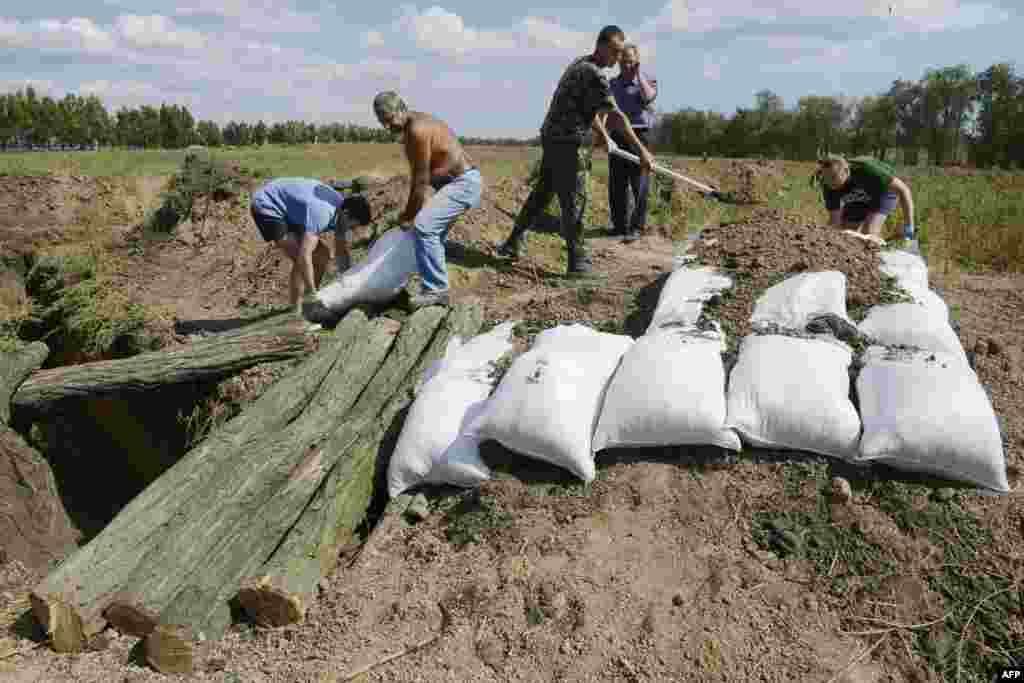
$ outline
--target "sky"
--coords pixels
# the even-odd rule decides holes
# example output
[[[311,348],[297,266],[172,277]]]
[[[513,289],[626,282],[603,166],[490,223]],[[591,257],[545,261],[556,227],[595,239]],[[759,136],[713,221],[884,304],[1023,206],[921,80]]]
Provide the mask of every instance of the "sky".
[[[0,93],[29,85],[56,98],[68,93],[98,95],[112,112],[123,106],[166,103],[185,104],[197,119],[277,122],[292,119],[377,125],[372,113],[372,97],[381,90],[398,90],[412,107],[445,119],[461,136],[536,136],[558,79],[571,59],[592,52],[597,32],[606,24],[618,24],[641,51],[641,69],[658,80],[657,110],[670,112],[686,107],[729,113],[753,105],[755,92],[770,88],[791,108],[802,95],[865,96],[883,93],[896,78],[918,80],[929,69],[964,63],[976,71],[1024,56],[1018,37],[1024,29],[1024,0],[775,0],[623,0],[494,2],[482,0],[442,0],[442,5],[331,0],[4,0],[0,8]]]

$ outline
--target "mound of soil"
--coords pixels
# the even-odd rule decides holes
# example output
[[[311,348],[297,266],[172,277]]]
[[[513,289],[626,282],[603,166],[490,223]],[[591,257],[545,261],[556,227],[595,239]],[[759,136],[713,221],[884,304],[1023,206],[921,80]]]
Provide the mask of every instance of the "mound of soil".
[[[832,228],[791,218],[776,210],[758,210],[753,216],[736,223],[705,229],[693,249],[700,261],[733,275],[734,285],[729,296],[721,304],[718,318],[729,323],[728,327],[740,338],[750,332],[750,320],[756,300],[767,288],[779,282],[782,277],[806,271],[810,272],[832,270],[843,272],[847,280],[847,309],[854,310],[879,303],[882,291],[882,280],[877,246]]]

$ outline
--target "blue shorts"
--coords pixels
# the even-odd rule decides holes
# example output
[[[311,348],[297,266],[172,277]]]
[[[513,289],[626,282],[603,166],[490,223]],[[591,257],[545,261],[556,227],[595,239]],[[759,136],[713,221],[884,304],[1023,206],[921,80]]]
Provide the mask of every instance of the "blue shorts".
[[[283,238],[289,233],[300,237],[303,231],[302,226],[292,225],[274,216],[260,212],[256,207],[251,207],[251,215],[258,228],[261,235],[266,242],[275,242]]]
[[[878,213],[884,216],[887,216],[894,211],[898,204],[898,195],[894,192],[886,192],[872,205],[860,203],[844,206],[842,209],[842,220],[845,222],[862,222],[867,219],[868,215],[872,213]]]

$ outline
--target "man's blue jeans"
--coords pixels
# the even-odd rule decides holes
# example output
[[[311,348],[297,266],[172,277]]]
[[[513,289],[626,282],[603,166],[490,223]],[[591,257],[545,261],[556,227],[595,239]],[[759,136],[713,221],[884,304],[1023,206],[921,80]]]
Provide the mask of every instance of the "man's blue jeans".
[[[415,233],[415,253],[418,267],[422,280],[422,290],[424,294],[445,291],[449,288],[444,246],[451,226],[465,211],[481,206],[482,180],[479,170],[474,168],[453,179],[443,178],[432,182],[437,192],[417,214],[414,223]]]

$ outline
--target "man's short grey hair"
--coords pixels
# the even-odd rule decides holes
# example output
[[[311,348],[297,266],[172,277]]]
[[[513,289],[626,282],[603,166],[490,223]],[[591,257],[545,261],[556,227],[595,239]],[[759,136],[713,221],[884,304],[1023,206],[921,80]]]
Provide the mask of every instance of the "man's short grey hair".
[[[633,50],[639,52],[638,44],[630,42],[626,43],[623,47],[623,51],[629,50]]]

